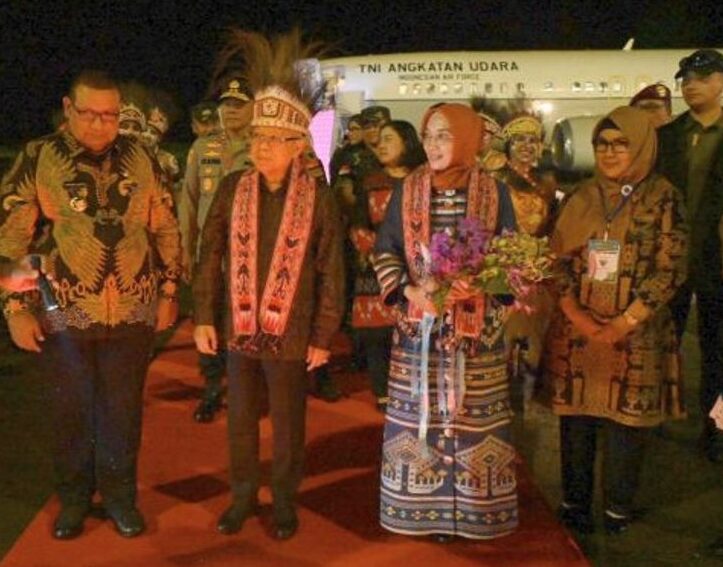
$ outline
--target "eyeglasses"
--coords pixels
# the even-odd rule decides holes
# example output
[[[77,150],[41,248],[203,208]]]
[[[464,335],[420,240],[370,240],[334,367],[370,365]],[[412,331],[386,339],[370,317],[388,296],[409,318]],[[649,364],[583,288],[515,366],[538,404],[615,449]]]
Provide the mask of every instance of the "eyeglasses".
[[[422,142],[424,145],[437,144],[441,145],[450,144],[454,141],[454,136],[448,132],[442,132],[436,135],[425,133],[422,137]]]
[[[303,138],[299,136],[291,136],[287,137],[268,135],[253,133],[251,137],[252,142],[259,144],[263,144],[265,143],[272,146],[278,146],[284,143],[302,140]]]
[[[81,121],[89,123],[93,123],[97,118],[103,123],[109,124],[118,122],[120,118],[120,112],[98,112],[91,109],[82,109],[75,105],[75,103],[71,101],[71,105]]]
[[[618,138],[613,140],[609,140],[602,138],[597,138],[594,143],[594,149],[596,153],[607,153],[608,149],[612,149],[613,154],[619,154],[628,152],[630,147],[630,141],[624,138]]]

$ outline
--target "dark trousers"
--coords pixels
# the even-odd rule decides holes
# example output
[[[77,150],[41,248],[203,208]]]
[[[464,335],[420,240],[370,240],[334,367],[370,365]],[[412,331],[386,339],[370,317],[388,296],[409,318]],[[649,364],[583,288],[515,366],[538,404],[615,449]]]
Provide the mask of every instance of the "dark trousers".
[[[303,458],[305,434],[305,416],[307,377],[305,361],[254,360],[238,352],[228,352],[228,426],[230,457],[230,471],[232,492],[235,500],[255,500],[260,482],[259,450],[259,423],[262,407],[262,388],[267,387],[271,422],[273,433],[273,457],[271,487],[275,506],[291,506],[303,476]]]
[[[214,355],[199,353],[199,365],[200,371],[205,380],[205,387],[202,399],[211,400],[221,395],[222,391],[222,379],[226,371],[227,360],[226,362],[227,355],[225,350],[219,348],[218,352]]]
[[[723,390],[723,284],[714,292],[707,290],[696,290],[696,298],[698,321],[698,336],[701,353],[700,405],[704,421],[711,421],[708,415],[718,396]],[[679,339],[685,329],[692,293],[691,288],[686,286],[681,288],[670,305]]]
[[[45,373],[51,385],[47,402],[53,420],[54,438],[53,451],[57,492],[63,505],[89,503],[97,487],[106,506],[134,504],[136,497],[137,458],[141,437],[143,387],[150,359],[153,331],[145,327],[126,336],[109,338],[78,338],[65,332],[47,335],[41,356]]]
[[[640,469],[650,428],[639,428],[622,425],[607,419],[584,416],[564,416],[560,418],[561,460],[563,499],[566,504],[587,512],[591,509],[593,499],[594,477],[597,431],[602,429],[604,433],[603,464],[603,488],[605,509],[615,514],[630,517],[633,499],[637,489]]]
[[[372,386],[372,390],[376,397],[386,397],[389,370],[391,355],[393,327],[381,327],[377,328],[359,328],[355,330],[362,344],[367,363],[367,367],[370,377]]]

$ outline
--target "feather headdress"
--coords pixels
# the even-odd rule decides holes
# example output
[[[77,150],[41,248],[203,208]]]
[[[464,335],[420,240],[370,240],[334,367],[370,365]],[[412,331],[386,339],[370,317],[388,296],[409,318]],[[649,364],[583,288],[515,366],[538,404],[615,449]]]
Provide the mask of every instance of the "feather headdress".
[[[317,58],[324,53],[324,45],[320,42],[304,43],[299,28],[285,34],[276,36],[270,39],[260,33],[236,29],[232,29],[227,43],[218,56],[214,80],[228,73],[228,68],[234,66],[241,70],[237,74],[254,94],[254,109],[253,126],[275,126],[306,133],[313,113],[318,110],[324,99],[325,84]]]

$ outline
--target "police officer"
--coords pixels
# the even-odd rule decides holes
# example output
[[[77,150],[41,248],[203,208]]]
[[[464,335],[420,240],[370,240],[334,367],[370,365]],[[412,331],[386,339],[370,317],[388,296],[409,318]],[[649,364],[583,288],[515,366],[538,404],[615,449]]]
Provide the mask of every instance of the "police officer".
[[[201,233],[208,210],[221,180],[230,173],[248,167],[250,163],[248,152],[249,144],[249,126],[252,114],[251,96],[244,84],[237,79],[233,78],[223,82],[218,107],[221,130],[196,139],[189,152],[179,208],[179,219],[182,236],[184,273],[190,279],[197,257]],[[225,352],[220,348],[216,355],[199,354],[200,371],[206,382],[202,398],[194,413],[194,419],[199,422],[211,422],[222,404],[222,377],[225,372]],[[223,321],[219,319],[216,323],[218,330],[223,329]],[[217,310],[220,317],[223,310],[220,304]]]

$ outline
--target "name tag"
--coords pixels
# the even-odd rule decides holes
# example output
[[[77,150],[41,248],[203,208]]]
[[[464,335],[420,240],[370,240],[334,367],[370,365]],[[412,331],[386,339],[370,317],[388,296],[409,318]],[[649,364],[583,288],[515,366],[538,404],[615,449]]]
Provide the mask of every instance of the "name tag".
[[[615,240],[605,240],[591,239],[588,244],[588,268],[587,275],[591,280],[603,282],[616,282],[618,278],[620,258],[621,246],[619,242]]]

